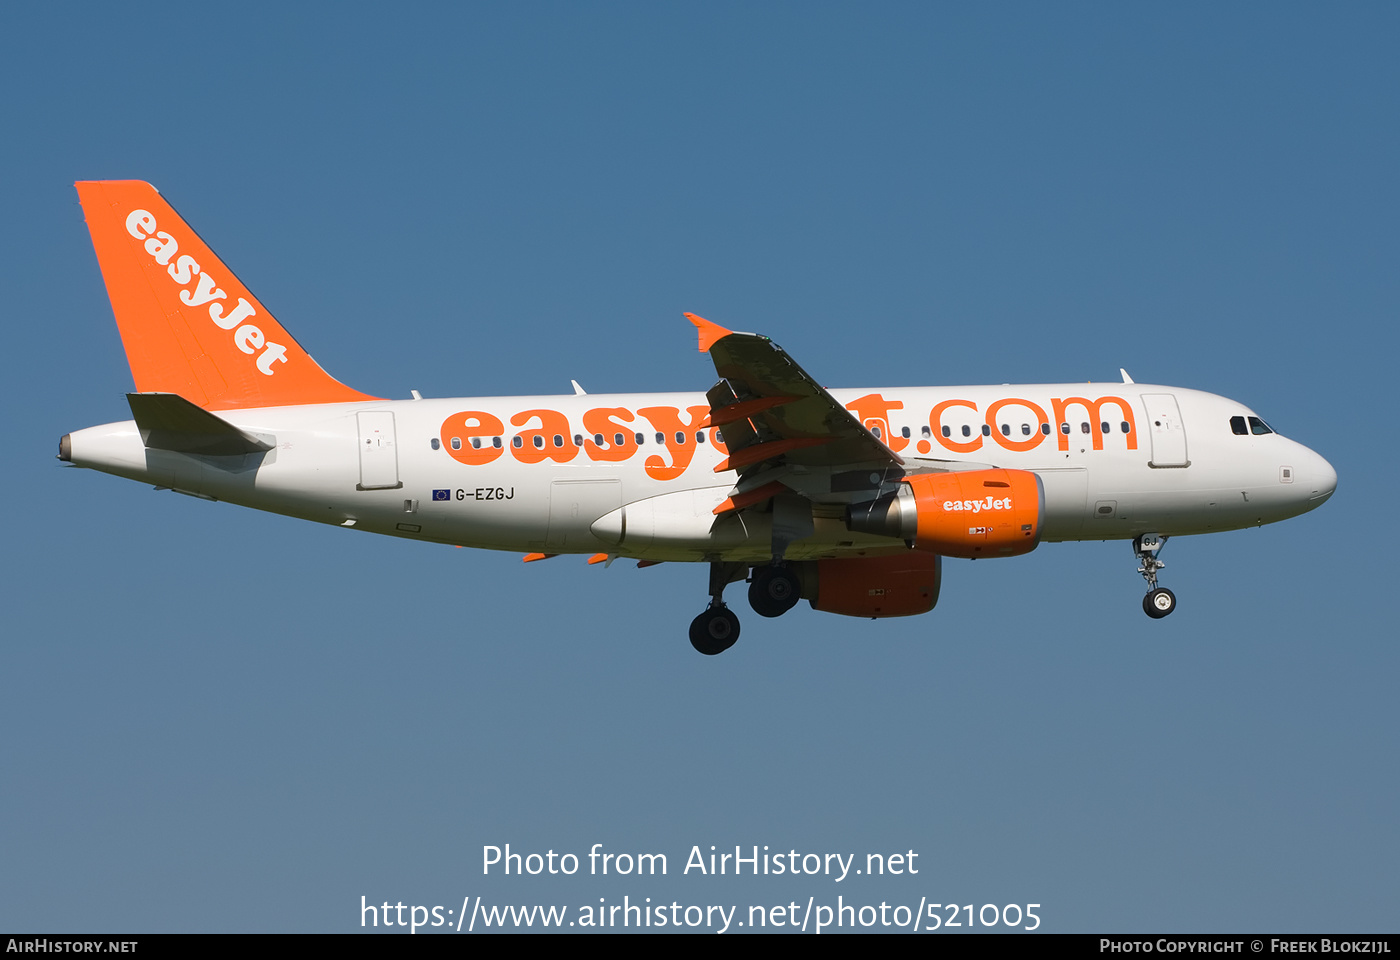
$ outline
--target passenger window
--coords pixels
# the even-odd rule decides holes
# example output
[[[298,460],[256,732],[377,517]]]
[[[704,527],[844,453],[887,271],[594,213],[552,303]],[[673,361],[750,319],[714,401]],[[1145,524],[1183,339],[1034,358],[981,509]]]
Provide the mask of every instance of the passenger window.
[[[594,441],[597,446],[601,447],[604,443],[604,439],[602,433],[594,434]]]
[[[949,426],[943,425],[941,429],[942,435],[946,438],[951,436],[951,431]]]
[[[637,445],[639,446],[644,444],[645,436],[641,433],[636,433],[635,437]]]
[[[684,432],[677,432],[675,435],[675,441],[677,445],[684,445],[686,440],[686,436]]]
[[[697,431],[696,436],[696,444],[703,444],[705,441],[705,435],[703,431]]]
[[[1251,431],[1254,435],[1265,435],[1273,433],[1272,429],[1263,421],[1259,417],[1251,416],[1248,418]]]
[[[515,435],[512,439],[512,446],[516,448],[521,448],[523,445],[523,438],[519,435]]]
[[[1068,422],[1061,422],[1060,429],[1062,434],[1066,435],[1070,434],[1071,430],[1070,426]]]
[[[983,423],[981,430],[983,436],[990,436],[991,432],[991,426]]]
[[[911,432],[910,428],[906,426],[901,428],[901,436],[907,439],[911,437]]]
[[[1101,431],[1103,434],[1107,434],[1111,432],[1111,428],[1109,422],[1101,422]]]
[[[562,448],[564,445],[564,439],[562,435],[554,435],[553,439],[553,443],[556,448]]]
[[[930,439],[932,435],[931,427],[927,426],[923,426],[921,429],[921,436],[926,439]],[[946,437],[946,431],[945,434]]]
[[[461,450],[461,441],[459,437],[454,437],[451,441],[451,448],[454,450]]]
[[[498,436],[492,437],[492,443],[493,447],[497,449],[501,449],[503,445],[502,442],[502,437]]]
[[[1083,434],[1087,434],[1091,433],[1090,423],[1086,422],[1081,422],[1081,431]]]
[[[871,433],[878,439],[882,439],[882,429],[877,425],[872,427],[871,428]]]
[[[1007,424],[1001,424],[1000,428],[1001,432],[1004,436],[1010,436],[1010,426]]]
[[[481,449],[481,437],[471,437],[471,442],[473,449]]]
[[[543,436],[537,435],[533,439],[533,445],[538,449],[543,449],[545,446],[545,442]]]
[[[439,438],[432,438],[430,442],[431,447],[434,451],[440,449],[441,444]],[[459,445],[456,449],[460,449],[460,440],[458,440]]]
[[[658,432],[655,436],[656,443],[660,445],[664,445],[665,441],[663,433]]]
[[[967,425],[963,425],[961,429],[963,437],[969,437],[971,434],[971,428]]]
[[[1128,434],[1131,428],[1129,422],[1123,421],[1120,426],[1123,434]]]
[[[1032,431],[1030,424],[1021,424],[1021,431],[1023,436],[1027,436],[1031,435]]]
[[[1040,426],[1043,435],[1047,436],[1051,433],[1051,429],[1049,423],[1042,423]]]
[[[1245,419],[1243,416],[1234,416],[1230,418],[1230,424],[1233,435],[1243,436],[1248,435]]]
[[[625,439],[623,433],[615,433],[613,440],[615,447],[623,447],[625,444]]]
[[[582,447],[583,443],[583,439],[582,435],[574,435],[574,446]]]

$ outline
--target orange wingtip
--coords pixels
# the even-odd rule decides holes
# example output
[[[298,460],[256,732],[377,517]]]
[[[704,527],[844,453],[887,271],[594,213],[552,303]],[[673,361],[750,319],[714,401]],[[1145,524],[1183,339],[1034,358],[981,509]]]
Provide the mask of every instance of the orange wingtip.
[[[592,565],[604,562],[608,559],[609,554],[605,553],[600,553],[592,555],[588,558],[587,563]]]
[[[529,553],[523,557],[523,562],[528,563],[548,559],[557,556],[557,554],[537,553]]]
[[[697,327],[699,352],[708,352],[712,345],[720,339],[731,334],[730,330],[687,311],[684,316]]]

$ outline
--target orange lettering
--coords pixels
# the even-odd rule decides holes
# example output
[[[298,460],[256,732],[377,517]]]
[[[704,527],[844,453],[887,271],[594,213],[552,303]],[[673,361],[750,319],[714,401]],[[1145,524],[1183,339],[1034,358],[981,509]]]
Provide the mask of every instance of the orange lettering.
[[[1082,405],[1091,418],[1092,449],[1103,450],[1103,441],[1100,423],[1100,407],[1106,403],[1114,403],[1121,409],[1123,418],[1129,425],[1129,431],[1126,436],[1127,450],[1137,450],[1137,431],[1134,414],[1129,403],[1121,398],[1112,396],[1105,396],[1094,400],[1078,397],[1059,399],[1052,399],[1052,407],[1056,420],[1055,428],[1059,438],[1057,447],[1062,451],[1067,451],[1069,447],[1069,436],[1060,430],[1060,424],[1068,421],[1066,415],[1067,408],[1072,405]]]
[[[483,411],[467,411],[452,415],[441,425],[440,441],[454,459],[467,465],[482,465],[492,462],[502,454],[503,450],[490,444],[489,440],[477,448],[470,443],[473,438],[488,438],[500,436],[504,433],[503,424],[497,417]]]
[[[597,408],[587,411],[583,417],[584,426],[589,436],[585,436],[584,447],[591,460],[598,461],[618,462],[630,458],[637,450],[636,440],[629,422],[634,420],[634,414],[625,408]],[[594,435],[603,435],[604,445],[600,446],[594,439]],[[623,442],[618,444],[615,438],[620,434]]]
[[[1044,410],[1033,402],[1018,398],[1008,398],[996,401],[989,406],[985,421],[991,429],[993,439],[1006,449],[1019,452],[1029,451],[1039,445],[1046,437],[1041,431],[1041,424],[1046,422],[1046,415]],[[997,414],[1001,408],[1008,405],[1021,405],[1035,412],[1037,418],[1032,436],[1023,440],[1012,440],[1009,436],[1003,435],[997,422]]]
[[[878,438],[895,452],[903,450],[909,444],[909,439],[901,436],[895,436],[889,421],[889,411],[903,409],[903,401],[885,400],[880,393],[866,395],[846,404],[846,408],[852,411],[865,427],[873,432],[878,428]]]
[[[511,425],[522,426],[532,419],[539,419],[540,429],[525,431],[520,434],[523,444],[520,448],[512,446],[512,454],[519,462],[531,464],[550,459],[560,463],[565,463],[575,459],[579,448],[574,444],[567,418],[561,412],[544,409],[533,409],[520,412],[511,417]],[[562,446],[555,446],[556,436],[562,441]]]
[[[692,460],[696,447],[694,432],[707,425],[710,409],[707,404],[687,407],[688,421],[682,423],[677,407],[655,407],[641,408],[637,412],[648,419],[658,432],[663,435],[665,446],[671,457],[671,465],[667,466],[663,457],[653,455],[646,458],[645,471],[652,478],[658,480],[670,480],[681,476]],[[682,439],[677,442],[677,435]]]
[[[978,409],[976,404],[970,401],[958,399],[942,401],[932,409],[929,420],[930,426],[938,442],[951,451],[963,453],[972,452],[981,448],[983,439],[980,435],[967,442],[959,442],[944,436],[941,416],[944,410],[953,406],[961,406],[971,408],[974,412]]]

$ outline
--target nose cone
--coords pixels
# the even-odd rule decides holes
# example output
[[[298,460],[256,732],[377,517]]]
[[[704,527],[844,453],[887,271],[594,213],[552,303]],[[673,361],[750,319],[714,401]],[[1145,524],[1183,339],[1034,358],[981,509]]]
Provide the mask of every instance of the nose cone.
[[[1308,473],[1310,506],[1316,507],[1326,501],[1335,491],[1337,483],[1337,475],[1335,469],[1321,456],[1310,451],[1314,462],[1310,464]]]
[[[1312,450],[1299,444],[1295,453],[1296,463],[1296,481],[1291,495],[1295,504],[1304,512],[1314,509],[1324,503],[1335,491],[1337,483],[1337,473],[1328,461]]]

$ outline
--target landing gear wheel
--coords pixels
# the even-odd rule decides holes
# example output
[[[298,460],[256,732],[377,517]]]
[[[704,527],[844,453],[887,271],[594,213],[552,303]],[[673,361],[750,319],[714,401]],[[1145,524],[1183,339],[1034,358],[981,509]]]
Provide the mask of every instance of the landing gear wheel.
[[[1166,617],[1176,609],[1176,599],[1172,591],[1166,588],[1157,588],[1146,594],[1143,600],[1143,609],[1148,616],[1154,619],[1160,619]]]
[[[690,626],[689,635],[691,644],[700,653],[712,657],[730,648],[737,640],[740,632],[740,625],[737,616],[724,607],[711,607],[695,618]]]
[[[754,611],[763,617],[774,618],[780,616],[797,604],[801,593],[799,582],[788,568],[776,566],[755,568],[749,590],[749,602]]]

